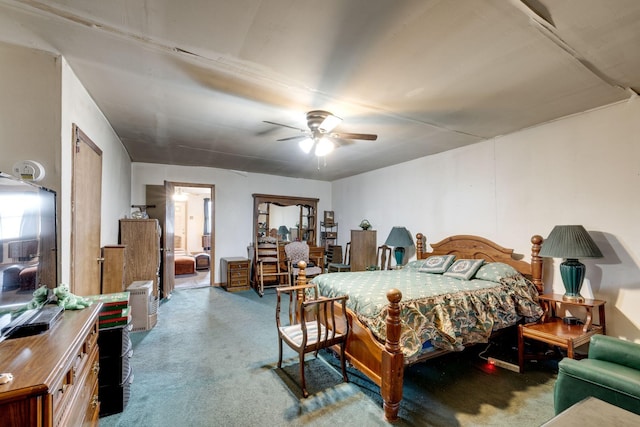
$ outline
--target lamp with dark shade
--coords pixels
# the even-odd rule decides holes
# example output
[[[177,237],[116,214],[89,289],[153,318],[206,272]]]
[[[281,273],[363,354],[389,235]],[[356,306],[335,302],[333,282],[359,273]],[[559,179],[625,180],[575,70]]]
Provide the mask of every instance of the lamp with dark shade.
[[[406,247],[410,247],[414,245],[413,240],[408,230],[404,227],[394,226],[391,231],[385,242],[386,245],[394,247],[394,254],[396,261],[396,265],[403,265],[404,252]]]
[[[564,258],[566,260],[560,264],[560,274],[566,291],[563,297],[564,300],[575,302],[584,302],[584,298],[580,294],[580,292],[585,275],[586,270],[584,265],[577,258],[599,258],[603,257],[602,253],[586,230],[582,225],[560,225],[554,227],[547,239],[543,243],[539,255],[542,257]]]
[[[287,240],[287,235],[289,234],[289,230],[286,226],[282,225],[280,226],[279,226],[277,234],[281,236],[282,236],[282,240]]]

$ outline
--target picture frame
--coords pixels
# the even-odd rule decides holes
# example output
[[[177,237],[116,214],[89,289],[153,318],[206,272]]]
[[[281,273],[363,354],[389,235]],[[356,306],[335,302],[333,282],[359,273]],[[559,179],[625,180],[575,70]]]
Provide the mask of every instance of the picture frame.
[[[334,223],[334,211],[324,211],[324,224],[327,225],[333,225]]]

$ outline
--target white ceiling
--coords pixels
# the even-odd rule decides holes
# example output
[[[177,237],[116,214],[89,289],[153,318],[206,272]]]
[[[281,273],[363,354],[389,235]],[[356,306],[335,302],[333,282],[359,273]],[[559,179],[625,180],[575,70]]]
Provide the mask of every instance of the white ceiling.
[[[310,179],[333,180],[474,143],[561,117],[633,97],[640,89],[640,1],[636,0],[312,0],[110,0],[22,1],[0,0],[0,40],[62,54],[109,120],[135,162],[206,166]],[[280,139],[299,134],[298,130],[263,123],[269,121],[306,128],[305,112],[315,109],[328,110],[344,119],[336,131],[379,134],[377,141],[360,141],[340,147],[321,161],[300,151],[295,141],[276,142]]]

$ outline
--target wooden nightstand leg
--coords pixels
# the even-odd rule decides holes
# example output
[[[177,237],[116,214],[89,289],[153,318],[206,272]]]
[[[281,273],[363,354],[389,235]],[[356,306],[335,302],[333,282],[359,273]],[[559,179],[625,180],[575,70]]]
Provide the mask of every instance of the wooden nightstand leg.
[[[524,371],[524,346],[523,327],[522,325],[518,325],[518,357],[519,369],[519,373],[523,373]]]
[[[574,349],[573,342],[571,341],[569,341],[567,348],[567,357],[574,359]]]
[[[605,309],[604,304],[599,306],[599,324],[602,328],[602,334],[606,336],[606,328]]]

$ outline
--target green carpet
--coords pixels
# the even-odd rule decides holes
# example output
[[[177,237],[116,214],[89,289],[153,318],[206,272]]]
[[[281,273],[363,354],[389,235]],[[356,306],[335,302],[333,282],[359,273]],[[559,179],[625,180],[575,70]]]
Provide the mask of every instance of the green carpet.
[[[131,361],[134,376],[129,403],[123,412],[100,419],[100,426],[282,426],[390,425],[384,421],[379,388],[353,369],[349,370],[350,383],[341,382],[338,360],[328,351],[316,359],[308,355],[306,374],[310,397],[303,400],[299,387],[297,355],[285,346],[285,367],[280,370],[276,368],[278,350],[275,326],[275,294],[269,289],[262,299],[253,291],[229,293],[220,288],[207,288],[176,290],[171,299],[160,306],[157,325],[152,331],[131,333],[134,351]],[[406,369],[404,396],[398,426],[538,426],[553,417],[552,387],[556,376],[554,369],[543,365],[530,367],[524,375],[501,369],[491,369],[478,355],[478,349],[469,349],[462,353],[449,355]]]

